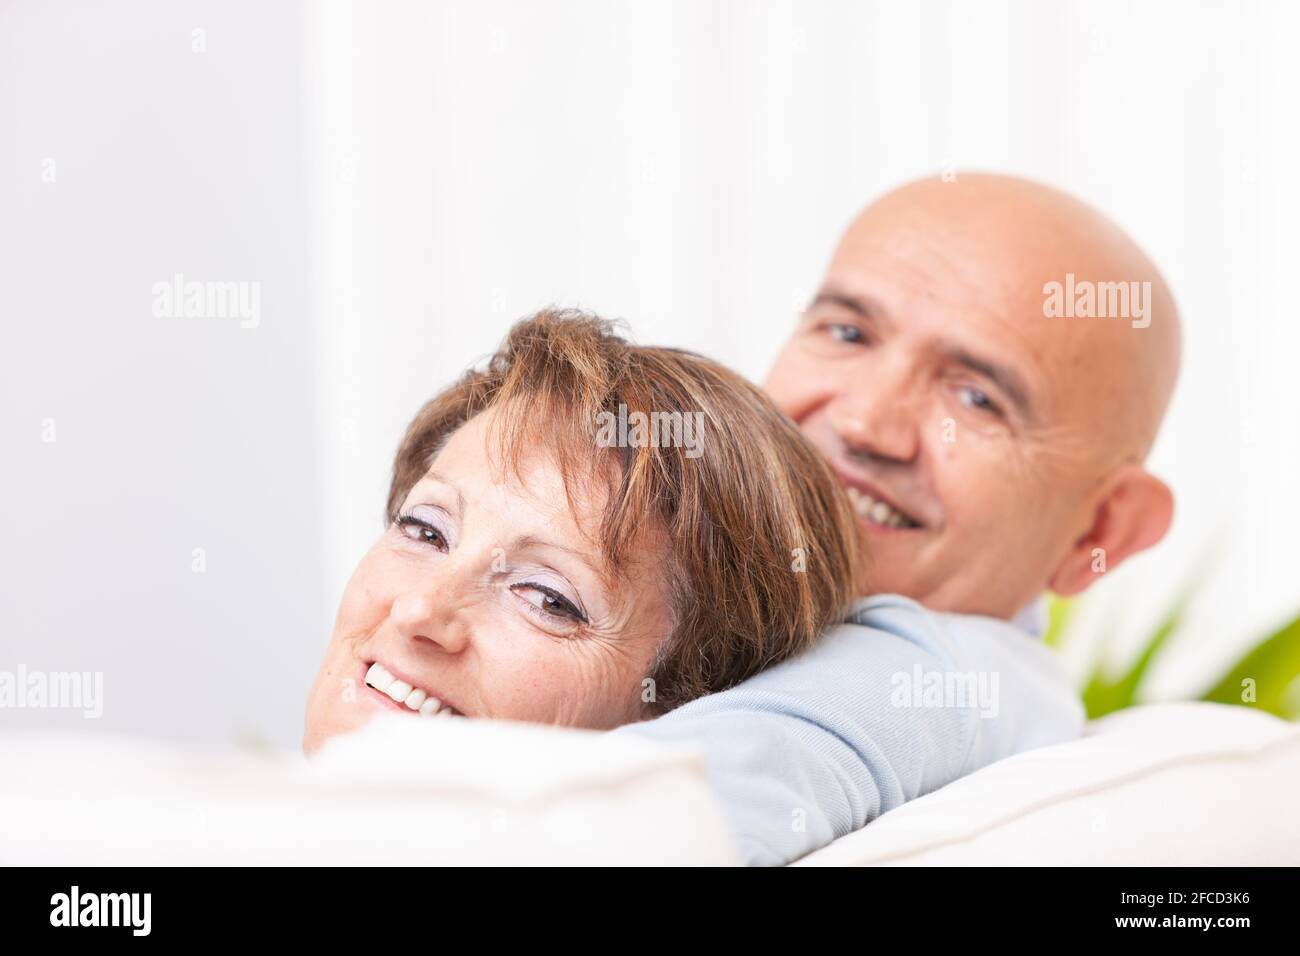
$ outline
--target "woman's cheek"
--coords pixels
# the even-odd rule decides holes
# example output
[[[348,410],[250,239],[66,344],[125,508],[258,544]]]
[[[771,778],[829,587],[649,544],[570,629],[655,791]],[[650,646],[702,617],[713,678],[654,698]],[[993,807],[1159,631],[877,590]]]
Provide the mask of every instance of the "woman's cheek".
[[[606,710],[609,698],[622,693],[612,682],[614,670],[609,663],[609,651],[579,637],[555,637],[520,619],[517,611],[495,621],[475,628],[475,659],[479,692],[490,717],[569,726],[589,726]]]
[[[338,625],[349,625],[341,630],[350,631],[359,626],[385,617],[392,602],[393,574],[398,569],[386,567],[391,563],[376,545],[363,557],[355,569],[344,590],[338,613]]]
[[[590,640],[568,649],[567,660],[570,669],[565,686],[568,690],[564,695],[561,722],[567,725],[609,729],[630,721],[638,711],[645,669],[629,653],[622,653],[604,643]]]
[[[534,722],[552,722],[556,689],[563,687],[563,662],[556,659],[550,647],[551,640],[504,614],[474,630],[474,668],[479,697],[491,717]]]

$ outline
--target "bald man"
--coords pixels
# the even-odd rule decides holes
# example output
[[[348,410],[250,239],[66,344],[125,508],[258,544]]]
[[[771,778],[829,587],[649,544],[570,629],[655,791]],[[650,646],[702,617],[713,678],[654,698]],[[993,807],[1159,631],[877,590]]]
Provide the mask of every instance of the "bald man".
[[[831,461],[856,504],[874,562],[866,592],[910,595],[932,609],[1010,618],[1046,589],[1073,595],[1130,556],[1160,541],[1169,527],[1174,503],[1168,487],[1143,467],[1174,385],[1179,361],[1179,325],[1171,294],[1152,262],[1122,231],[1096,211],[1057,190],[1011,177],[967,174],[952,182],[926,180],[903,187],[874,203],[853,222],[834,254],[823,285],[769,374],[766,389]],[[1143,316],[1046,316],[1045,305],[1053,282],[1080,292],[1119,284],[1140,294],[1128,298],[1129,312],[1149,289]]]
[[[822,285],[771,370],[765,387],[831,462],[855,505],[871,559],[862,602],[812,650],[728,690],[693,702],[662,717],[616,731],[699,748],[743,859],[750,864],[783,864],[864,825],[892,808],[1013,753],[1078,738],[1085,720],[1080,701],[1055,655],[1024,629],[1042,593],[1074,594],[1165,535],[1174,512],[1171,490],[1143,467],[1177,377],[1180,342],[1177,312],[1166,284],[1144,252],[1102,214],[1056,189],[1006,176],[964,175],[953,181],[925,180],[902,187],[873,203],[852,223],[835,252]]]

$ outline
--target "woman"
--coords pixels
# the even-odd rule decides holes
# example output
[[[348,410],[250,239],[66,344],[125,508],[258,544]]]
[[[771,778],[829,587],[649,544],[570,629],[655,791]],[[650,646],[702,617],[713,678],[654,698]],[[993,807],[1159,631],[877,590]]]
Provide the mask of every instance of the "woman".
[[[493,717],[604,730],[657,715],[699,696],[722,690],[807,647],[848,609],[862,575],[855,518],[848,500],[823,459],[757,388],[723,367],[686,351],[631,345],[598,317],[548,310],[515,325],[495,356],[428,403],[409,426],[394,463],[386,529],[359,564],[344,594],[325,659],[309,696],[304,747],[311,752],[329,737],[361,726],[375,711],[392,710],[430,717]]]

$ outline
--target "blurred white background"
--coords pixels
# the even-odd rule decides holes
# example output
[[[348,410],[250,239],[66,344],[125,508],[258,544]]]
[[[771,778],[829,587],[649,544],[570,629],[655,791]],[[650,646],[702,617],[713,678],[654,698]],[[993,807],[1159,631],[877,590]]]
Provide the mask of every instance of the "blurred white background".
[[[106,711],[93,728],[192,740],[298,742],[303,702],[349,570],[379,529],[391,457],[405,423],[421,402],[496,344],[512,320],[552,301],[626,318],[637,340],[696,348],[760,379],[811,291],[843,226],[868,199],[908,178],[992,169],[1044,179],[1100,206],[1131,231],[1169,275],[1187,323],[1184,374],[1152,466],[1175,486],[1180,508],[1170,539],[1094,587],[1078,625],[1106,641],[1104,656],[1121,665],[1198,567],[1206,570],[1186,628],[1143,690],[1152,699],[1194,694],[1271,627],[1300,610],[1296,354],[1300,337],[1287,281],[1300,257],[1297,111],[1299,8],[1287,3],[839,2],[119,2],[0,2],[0,285],[4,474],[0,504],[0,669],[103,671]],[[152,287],[179,272],[188,279],[261,283],[261,323],[154,317]],[[3,725],[91,728],[75,711],[4,710]],[[1101,645],[1075,641],[1070,664],[1081,671]]]

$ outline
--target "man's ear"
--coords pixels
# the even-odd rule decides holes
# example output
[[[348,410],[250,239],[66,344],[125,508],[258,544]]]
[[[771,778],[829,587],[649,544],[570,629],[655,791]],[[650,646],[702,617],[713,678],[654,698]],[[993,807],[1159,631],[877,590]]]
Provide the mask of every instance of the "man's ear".
[[[1173,494],[1167,485],[1137,464],[1124,464],[1111,478],[1107,489],[1097,504],[1091,526],[1074,544],[1049,581],[1050,588],[1061,596],[1081,593],[1096,580],[1131,556],[1153,546],[1165,536],[1172,522],[1174,503]]]

